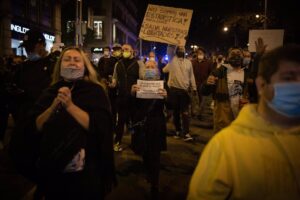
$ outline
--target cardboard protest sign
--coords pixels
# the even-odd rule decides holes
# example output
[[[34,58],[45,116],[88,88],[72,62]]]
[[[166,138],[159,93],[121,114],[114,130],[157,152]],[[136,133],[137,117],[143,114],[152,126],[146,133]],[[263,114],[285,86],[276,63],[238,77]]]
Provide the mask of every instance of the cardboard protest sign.
[[[137,98],[150,99],[163,99],[164,97],[160,95],[159,96],[159,91],[164,88],[164,86],[163,81],[144,80],[137,80],[137,85],[141,88],[139,89],[141,90],[137,91],[136,96]]]
[[[275,48],[283,45],[284,30],[282,29],[268,29],[266,30],[249,30],[249,48],[248,48],[250,52],[256,52],[255,42],[259,37],[263,39],[264,43],[265,44],[267,45],[266,52]]]
[[[158,42],[170,44],[175,45],[184,46],[186,42],[186,37],[187,37],[191,21],[193,10],[155,5],[149,4],[146,11],[139,35],[140,38],[145,40]]]

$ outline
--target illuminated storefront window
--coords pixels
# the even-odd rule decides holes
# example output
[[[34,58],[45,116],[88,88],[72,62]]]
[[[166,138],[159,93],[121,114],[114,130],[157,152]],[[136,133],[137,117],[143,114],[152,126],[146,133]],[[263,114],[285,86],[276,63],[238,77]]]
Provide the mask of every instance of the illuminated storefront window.
[[[95,39],[103,39],[103,25],[102,21],[94,21],[94,33]]]

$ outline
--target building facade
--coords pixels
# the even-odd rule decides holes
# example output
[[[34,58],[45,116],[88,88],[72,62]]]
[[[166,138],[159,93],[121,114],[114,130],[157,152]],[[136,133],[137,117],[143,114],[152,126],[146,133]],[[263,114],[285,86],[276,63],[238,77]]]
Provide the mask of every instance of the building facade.
[[[19,46],[23,39],[24,33],[30,29],[37,29],[43,32],[46,40],[46,48],[49,52],[54,42],[61,43],[61,1],[57,0],[53,1],[54,0],[25,0],[21,1],[17,0],[1,0],[0,17],[1,28],[0,43],[0,55],[9,55],[13,54],[20,55],[26,55],[24,50],[21,48]]]
[[[115,43],[123,44],[128,43],[132,45],[135,48],[137,44],[138,26],[137,4],[137,0],[104,0],[100,1],[93,1],[98,3],[88,5],[87,13],[87,26],[93,30],[94,36],[92,40],[85,44],[85,48],[87,51],[91,51],[92,60],[96,63],[101,56],[101,49],[106,46],[111,46]]]

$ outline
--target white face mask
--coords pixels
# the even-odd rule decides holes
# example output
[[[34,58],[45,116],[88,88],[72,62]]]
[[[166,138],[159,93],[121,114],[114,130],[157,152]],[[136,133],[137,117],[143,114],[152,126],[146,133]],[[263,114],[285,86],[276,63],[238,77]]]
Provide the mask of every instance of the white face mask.
[[[67,80],[72,81],[80,79],[84,76],[84,67],[83,69],[79,69],[74,66],[70,66],[72,67],[61,67],[60,73],[61,77],[62,77]]]
[[[32,53],[28,55],[28,59],[31,61],[36,61],[40,59],[42,57],[38,54],[36,53]]]

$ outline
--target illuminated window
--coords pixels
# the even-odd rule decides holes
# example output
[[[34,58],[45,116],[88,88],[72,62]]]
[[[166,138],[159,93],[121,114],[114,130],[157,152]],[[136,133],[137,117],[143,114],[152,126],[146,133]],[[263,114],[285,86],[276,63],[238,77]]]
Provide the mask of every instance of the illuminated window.
[[[68,21],[66,25],[67,33],[69,33],[73,31],[74,31],[74,23],[75,25],[74,21]]]
[[[94,21],[94,33],[95,39],[102,39],[103,37],[103,25],[102,21]]]

